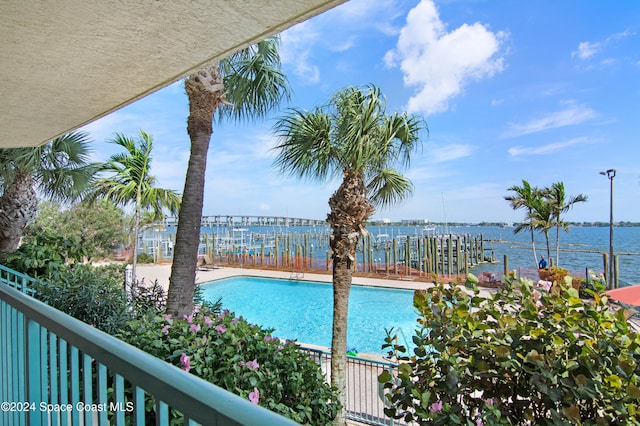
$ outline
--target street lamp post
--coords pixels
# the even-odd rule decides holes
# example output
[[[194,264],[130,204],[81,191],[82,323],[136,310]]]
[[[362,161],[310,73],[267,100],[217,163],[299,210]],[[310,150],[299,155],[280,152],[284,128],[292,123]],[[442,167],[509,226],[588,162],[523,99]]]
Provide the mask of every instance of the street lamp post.
[[[616,169],[610,169],[599,174],[606,176],[610,181],[610,209],[609,232],[609,269],[607,278],[608,284],[609,289],[613,289],[616,282],[615,277],[614,269],[613,234],[613,200],[614,178],[616,174]]]

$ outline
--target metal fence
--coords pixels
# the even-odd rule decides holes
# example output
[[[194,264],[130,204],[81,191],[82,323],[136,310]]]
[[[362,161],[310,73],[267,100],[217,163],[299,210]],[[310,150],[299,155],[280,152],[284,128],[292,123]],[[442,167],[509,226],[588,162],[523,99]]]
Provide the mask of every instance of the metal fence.
[[[27,295],[30,278],[0,266],[0,420],[0,425],[145,425],[152,422],[158,425],[173,424],[182,416],[184,425],[208,424],[225,425],[292,425],[296,423],[171,365],[63,313]],[[154,407],[152,411],[147,411],[146,406]]]
[[[346,410],[348,419],[371,425],[406,425],[404,421],[387,418],[384,413],[385,403],[382,386],[378,382],[378,377],[384,370],[389,371],[393,376],[397,375],[398,364],[386,361],[347,356],[347,395]],[[311,348],[302,346],[320,366],[328,381],[330,381],[331,367],[331,355],[328,351],[316,348]]]

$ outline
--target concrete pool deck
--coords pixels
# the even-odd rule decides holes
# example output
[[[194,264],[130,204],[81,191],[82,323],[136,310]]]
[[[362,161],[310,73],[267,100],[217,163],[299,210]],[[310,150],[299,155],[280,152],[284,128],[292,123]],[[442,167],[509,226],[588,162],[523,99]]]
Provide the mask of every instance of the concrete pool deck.
[[[292,274],[296,277],[296,273],[283,271],[243,268],[222,267],[217,269],[199,270],[196,271],[196,283],[204,283],[220,279],[239,276],[249,276],[269,278],[288,279],[292,279]],[[419,281],[392,279],[371,278],[354,276],[352,283],[356,285],[412,290],[425,289],[432,287],[435,284]],[[137,280],[143,280],[148,284],[156,281],[166,290],[168,289],[171,270],[171,264],[138,264],[136,272]],[[309,273],[305,272],[303,273],[297,273],[298,279],[303,281],[332,282],[332,276],[328,274]],[[480,294],[486,296],[496,291],[494,290],[480,287]]]

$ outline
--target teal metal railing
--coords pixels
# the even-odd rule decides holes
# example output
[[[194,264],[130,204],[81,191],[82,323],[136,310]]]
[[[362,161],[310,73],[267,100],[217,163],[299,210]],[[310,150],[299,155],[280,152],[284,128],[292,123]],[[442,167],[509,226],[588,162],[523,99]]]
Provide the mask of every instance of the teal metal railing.
[[[378,376],[384,371],[388,371],[396,378],[398,374],[398,364],[382,359],[365,358],[358,356],[347,356],[346,380],[347,384],[346,407],[346,418],[360,423],[377,426],[407,426],[403,419],[396,420],[386,416],[384,410],[388,403],[384,397],[383,385],[378,382]],[[318,347],[309,347],[300,345],[321,367],[328,383],[330,381],[331,352],[327,349],[322,349]]]
[[[185,425],[292,425],[296,423],[171,365],[63,313],[29,296],[30,278],[0,266],[0,425],[147,425],[153,418],[157,425],[167,425],[179,422]],[[145,406],[153,408],[145,411]]]

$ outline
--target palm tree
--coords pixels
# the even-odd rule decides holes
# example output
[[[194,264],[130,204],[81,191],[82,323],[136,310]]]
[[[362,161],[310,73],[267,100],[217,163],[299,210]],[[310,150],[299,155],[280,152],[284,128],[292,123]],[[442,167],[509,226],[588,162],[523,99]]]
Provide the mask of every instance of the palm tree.
[[[0,149],[0,233],[0,262],[4,261],[5,254],[15,251],[19,246],[25,227],[36,218],[38,206],[37,193],[48,199],[69,202],[76,200],[90,187],[96,168],[90,161],[89,139],[86,133],[72,132],[38,147]]]
[[[274,149],[278,152],[275,163],[282,171],[305,178],[323,181],[331,177],[342,176],[342,184],[329,200],[330,211],[328,221],[332,229],[330,242],[333,264],[333,315],[331,375],[331,384],[336,387],[339,401],[344,407],[346,400],[346,342],[349,293],[356,261],[356,247],[361,236],[366,234],[365,223],[372,216],[375,206],[388,206],[403,200],[412,193],[412,183],[393,167],[397,164],[408,167],[411,153],[418,147],[420,129],[425,127],[421,118],[404,113],[387,115],[385,99],[375,85],[364,88],[349,87],[336,93],[328,105],[309,111],[292,109],[276,122],[275,130],[280,142]],[[336,417],[335,424],[345,425],[345,412],[343,408]]]
[[[104,163],[100,170],[106,176],[98,179],[93,190],[87,197],[88,202],[101,198],[108,199],[116,205],[123,206],[133,204],[134,210],[132,274],[134,284],[136,279],[137,249],[138,236],[142,212],[151,209],[159,216],[165,207],[174,215],[178,211],[180,204],[180,197],[175,191],[155,187],[156,178],[150,174],[151,162],[151,154],[153,145],[152,136],[141,130],[137,140],[122,134],[117,134],[109,142],[124,148],[127,152],[114,154]]]
[[[542,232],[545,237],[547,257],[551,262],[549,232],[555,225],[552,214],[551,206],[545,197],[547,189],[546,188],[540,191],[540,196],[533,201],[532,205],[532,209],[528,219],[534,229]],[[536,269],[538,266],[536,263]]]
[[[282,100],[289,97],[288,80],[281,70],[277,36],[246,48],[215,64],[206,67],[185,79],[185,88],[189,101],[190,110],[187,125],[187,129],[191,142],[191,151],[178,221],[172,266],[167,299],[167,313],[176,316],[181,316],[192,312],[195,285],[195,276],[201,224],[207,155],[213,129],[212,116],[217,112],[220,118],[228,117],[239,120],[255,117],[262,117],[279,105]]]
[[[510,203],[511,207],[515,210],[523,208],[526,209],[526,217],[524,222],[517,225],[514,230],[514,235],[524,230],[530,230],[532,248],[535,264],[537,268],[538,263],[535,244],[534,233],[535,227],[533,223],[534,216],[533,215],[535,203],[540,199],[541,195],[537,187],[531,187],[528,181],[523,179],[521,187],[516,185],[510,187],[506,190],[514,192],[514,195],[505,196],[504,199]]]
[[[569,228],[568,224],[561,219],[561,215],[569,211],[576,203],[588,201],[588,197],[584,194],[580,194],[576,196],[567,196],[563,182],[556,182],[549,188],[546,197],[551,207],[552,217],[554,221],[556,229],[556,266],[559,266],[559,232],[561,228],[568,232]]]

